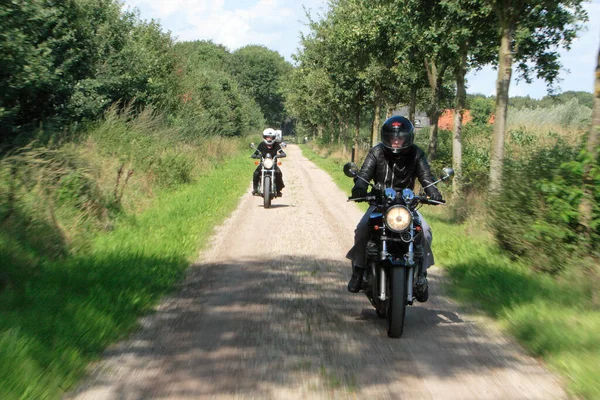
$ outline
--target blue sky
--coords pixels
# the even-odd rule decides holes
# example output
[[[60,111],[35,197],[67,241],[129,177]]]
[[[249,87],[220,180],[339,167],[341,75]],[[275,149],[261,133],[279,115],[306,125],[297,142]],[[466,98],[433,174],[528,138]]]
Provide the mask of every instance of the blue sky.
[[[327,0],[124,0],[126,8],[138,8],[143,19],[159,19],[164,29],[169,31],[180,40],[209,40],[224,45],[231,51],[249,44],[260,44],[277,51],[289,61],[292,61],[291,55],[298,51],[300,31],[307,32],[305,15],[303,7],[309,10],[314,19],[325,11]],[[561,51],[561,61],[565,70],[560,73],[559,91],[578,90],[592,92],[597,57],[600,44],[600,0],[593,0],[584,4],[590,18],[585,30],[581,32],[569,51]],[[468,73],[468,93],[495,94],[496,71],[487,65],[481,71]],[[510,96],[528,95],[537,99],[546,95],[546,85],[542,80],[530,83],[511,81]]]

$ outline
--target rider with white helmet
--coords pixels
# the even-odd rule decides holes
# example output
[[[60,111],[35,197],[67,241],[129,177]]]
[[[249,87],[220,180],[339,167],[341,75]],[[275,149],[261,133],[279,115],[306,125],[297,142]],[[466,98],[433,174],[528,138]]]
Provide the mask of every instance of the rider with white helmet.
[[[252,158],[257,158],[266,157],[267,153],[271,154],[271,157],[277,155],[279,159],[287,156],[277,141],[277,135],[275,130],[271,128],[265,128],[262,135],[263,141],[258,146],[255,152],[252,156]],[[275,183],[277,187],[277,192],[276,196],[278,197],[282,196],[281,190],[285,187],[283,182],[282,173],[278,166],[275,164]],[[262,165],[259,165],[254,172],[253,179],[253,189],[252,194],[257,196]]]

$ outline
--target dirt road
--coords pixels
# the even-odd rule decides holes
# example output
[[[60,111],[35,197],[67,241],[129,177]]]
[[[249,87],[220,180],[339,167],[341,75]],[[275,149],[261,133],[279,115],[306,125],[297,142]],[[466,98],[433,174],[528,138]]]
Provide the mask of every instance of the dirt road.
[[[350,271],[345,255],[352,243],[353,230],[362,214],[354,204],[346,202],[347,194],[340,191],[328,176],[305,158],[296,146],[290,145],[282,168],[286,185],[283,197],[275,200],[271,209],[263,209],[261,198],[250,196],[250,186],[233,215],[217,230],[212,244],[191,269],[179,292],[161,304],[157,313],[143,320],[143,329],[129,341],[117,345],[107,351],[106,358],[71,398],[82,399],[522,399],[566,398],[557,380],[509,339],[464,313],[444,294],[442,272],[434,267],[430,274],[431,296],[429,302],[408,308],[403,338],[394,340],[387,337],[383,320],[379,319],[363,294],[352,295],[345,290]],[[248,166],[249,181],[253,169]]]

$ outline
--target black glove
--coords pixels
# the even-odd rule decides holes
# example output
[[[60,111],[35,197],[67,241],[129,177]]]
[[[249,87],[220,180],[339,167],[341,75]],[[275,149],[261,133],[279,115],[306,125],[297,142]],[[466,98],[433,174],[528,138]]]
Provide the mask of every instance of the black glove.
[[[443,198],[441,194],[437,188],[433,186],[426,188],[425,191],[430,200],[439,201],[440,203],[443,199]]]
[[[260,158],[260,157],[259,153],[254,153],[251,157],[251,158],[256,159]]]
[[[367,192],[365,189],[359,188],[354,188],[352,191],[352,198],[363,198],[367,196]]]

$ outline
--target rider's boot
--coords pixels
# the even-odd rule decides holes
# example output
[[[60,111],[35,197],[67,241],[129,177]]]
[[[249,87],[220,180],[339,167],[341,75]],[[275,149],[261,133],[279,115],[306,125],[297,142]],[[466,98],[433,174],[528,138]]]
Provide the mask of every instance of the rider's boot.
[[[422,303],[423,303],[427,301],[429,296],[427,276],[427,271],[426,273],[425,271],[423,275],[418,277],[415,286],[415,296],[417,300],[418,301]]]
[[[353,265],[353,271],[352,276],[348,284],[348,291],[352,293],[356,293],[359,292],[362,286],[362,279],[364,271],[364,268]]]
[[[257,185],[255,185],[253,186],[252,195],[256,195],[255,196],[259,194],[258,190]]]

